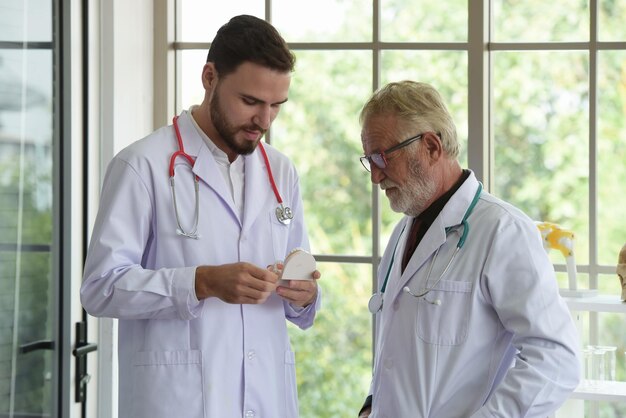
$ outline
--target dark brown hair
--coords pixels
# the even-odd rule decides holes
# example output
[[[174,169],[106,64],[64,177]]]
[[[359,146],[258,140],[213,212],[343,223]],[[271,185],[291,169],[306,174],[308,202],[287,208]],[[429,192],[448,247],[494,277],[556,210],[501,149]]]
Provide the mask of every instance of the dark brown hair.
[[[276,29],[269,23],[256,17],[248,15],[240,15],[234,17],[219,29],[210,47],[207,58],[207,62],[213,62],[219,76],[225,76],[235,71],[240,64],[247,61],[281,72],[293,72],[295,64],[295,56],[289,49],[285,41]]]

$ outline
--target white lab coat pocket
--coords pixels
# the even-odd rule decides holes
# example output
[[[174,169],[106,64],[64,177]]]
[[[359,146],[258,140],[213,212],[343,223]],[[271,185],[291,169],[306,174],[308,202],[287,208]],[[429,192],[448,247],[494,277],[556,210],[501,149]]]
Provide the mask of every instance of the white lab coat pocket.
[[[287,249],[288,236],[289,232],[289,226],[279,222],[277,218],[274,209],[269,213],[270,219],[271,231],[272,237],[273,251],[275,260],[284,260],[289,251],[293,249]]]
[[[417,334],[420,339],[429,344],[452,346],[461,344],[467,340],[471,300],[472,282],[440,280],[428,294],[418,300]]]
[[[285,350],[285,387],[286,417],[291,418],[297,418],[299,415],[297,397],[296,366],[295,353],[290,350]]]
[[[203,395],[202,364],[201,351],[197,350],[181,351],[146,351],[136,353],[133,368],[133,418],[169,418],[174,417],[197,418],[204,418]]]

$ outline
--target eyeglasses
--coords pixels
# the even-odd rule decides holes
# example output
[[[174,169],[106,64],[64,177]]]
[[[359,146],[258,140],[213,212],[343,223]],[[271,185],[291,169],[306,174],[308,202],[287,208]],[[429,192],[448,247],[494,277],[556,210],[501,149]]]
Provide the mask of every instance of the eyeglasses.
[[[421,133],[413,137],[409,138],[390,148],[381,152],[369,155],[365,155],[360,157],[360,161],[364,168],[369,172],[371,172],[371,166],[372,164],[379,168],[379,169],[383,169],[387,167],[387,162],[386,155],[405,147],[414,142],[421,139],[425,133]]]

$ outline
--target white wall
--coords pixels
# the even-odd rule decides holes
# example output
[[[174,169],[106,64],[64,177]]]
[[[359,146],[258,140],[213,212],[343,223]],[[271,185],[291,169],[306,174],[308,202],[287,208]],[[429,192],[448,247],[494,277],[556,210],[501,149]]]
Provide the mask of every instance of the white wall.
[[[89,184],[89,233],[92,229],[97,207],[97,201],[106,166],[113,156],[126,146],[150,133],[153,129],[153,72],[153,0],[98,0],[90,2],[90,38],[90,60],[91,72],[90,109],[91,141]],[[97,356],[89,359],[90,369],[93,379],[89,385],[87,417],[117,418],[117,325],[115,320],[89,318],[90,341],[96,340],[98,344]]]

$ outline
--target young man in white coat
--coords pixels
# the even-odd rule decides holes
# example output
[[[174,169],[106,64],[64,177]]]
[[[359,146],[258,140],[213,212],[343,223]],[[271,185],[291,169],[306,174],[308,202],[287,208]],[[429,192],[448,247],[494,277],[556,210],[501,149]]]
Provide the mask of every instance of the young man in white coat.
[[[277,272],[268,266],[284,259],[294,248],[308,248],[298,176],[291,162],[274,148],[260,141],[287,99],[295,58],[277,31],[265,21],[246,15],[234,17],[217,32],[201,75],[205,94],[202,104],[190,108],[174,118],[173,125],[164,127],[124,149],[109,164],[101,195],[101,202],[87,257],[80,299],[88,313],[95,316],[119,318],[119,418],[221,418],[238,417],[270,418],[298,416],[294,356],[287,333],[286,319],[303,329],[311,327],[321,299],[316,283],[320,272],[312,272],[310,281],[295,281],[279,286]]]
[[[378,270],[379,288],[370,301],[370,310],[376,314],[377,336],[373,377],[369,396],[360,413],[360,417],[389,418],[547,417],[563,403],[579,382],[578,337],[567,307],[560,297],[553,268],[542,245],[540,234],[533,221],[513,206],[487,193],[471,171],[462,169],[457,160],[459,149],[455,125],[438,92],[428,84],[405,81],[386,85],[371,97],[361,112],[363,156],[360,161],[371,174],[371,181],[385,191],[393,210],[406,215],[395,228]]]

